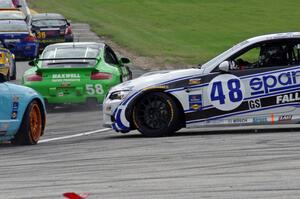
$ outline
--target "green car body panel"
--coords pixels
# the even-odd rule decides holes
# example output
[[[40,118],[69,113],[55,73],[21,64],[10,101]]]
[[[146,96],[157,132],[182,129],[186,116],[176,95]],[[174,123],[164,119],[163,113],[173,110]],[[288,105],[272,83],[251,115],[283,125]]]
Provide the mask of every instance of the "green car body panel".
[[[40,93],[48,104],[62,104],[81,103],[85,103],[89,100],[97,101],[98,103],[102,103],[110,88],[120,83],[124,80],[131,79],[131,72],[128,67],[125,67],[120,59],[117,65],[106,63],[105,58],[106,48],[112,51],[106,44],[100,44],[101,47],[100,52],[94,59],[95,64],[93,65],[89,64],[72,68],[73,67],[65,67],[69,64],[61,64],[61,67],[49,68],[43,67],[43,53],[40,59],[37,59],[30,64],[34,66],[26,71],[23,76],[22,81],[24,85],[32,88]],[[93,78],[93,74],[103,76],[104,74],[104,77]],[[62,44],[55,44],[46,48],[45,51],[50,47],[55,45],[62,46]],[[79,45],[84,45],[86,42],[80,42]],[[36,75],[39,75],[33,81],[32,78]],[[88,42],[87,45],[92,43]],[[74,44],[68,44],[73,46]],[[130,60],[124,58],[128,61]]]

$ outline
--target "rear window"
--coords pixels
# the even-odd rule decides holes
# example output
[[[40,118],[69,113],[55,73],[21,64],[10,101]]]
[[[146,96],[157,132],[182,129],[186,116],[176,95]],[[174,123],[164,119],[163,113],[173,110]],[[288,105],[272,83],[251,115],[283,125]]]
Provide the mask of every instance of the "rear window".
[[[33,27],[34,26],[41,27],[56,26],[65,26],[67,24],[65,20],[60,20],[52,19],[50,20],[36,20],[32,22]]]
[[[25,18],[26,18],[22,12],[8,12],[2,11],[4,12],[0,12],[0,19],[4,20],[5,19],[12,19],[25,20]]]
[[[28,28],[26,23],[25,22],[23,23],[11,23],[13,22],[7,23],[1,23],[0,21],[0,31],[3,32],[10,32],[14,31],[19,32],[28,32]]]
[[[47,68],[63,67],[66,68],[87,67],[92,67],[96,64],[97,60],[96,59],[100,53],[100,49],[87,47],[65,47],[61,48],[53,48],[50,50],[45,50],[42,55],[42,59],[53,59],[51,60],[43,61],[42,63],[42,67]],[[60,59],[62,60],[57,60]]]

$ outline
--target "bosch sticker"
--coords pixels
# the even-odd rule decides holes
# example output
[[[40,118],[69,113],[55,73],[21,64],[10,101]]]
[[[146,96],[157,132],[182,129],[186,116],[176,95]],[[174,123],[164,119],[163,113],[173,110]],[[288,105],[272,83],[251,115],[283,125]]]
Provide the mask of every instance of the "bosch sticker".
[[[218,109],[224,111],[229,111],[234,109],[238,107],[242,102],[244,98],[245,94],[245,88],[241,80],[237,77],[233,75],[229,74],[224,74],[216,77],[209,83],[208,90],[208,96],[212,105]]]
[[[202,106],[202,95],[189,95],[189,101],[190,109],[197,110],[201,110]]]

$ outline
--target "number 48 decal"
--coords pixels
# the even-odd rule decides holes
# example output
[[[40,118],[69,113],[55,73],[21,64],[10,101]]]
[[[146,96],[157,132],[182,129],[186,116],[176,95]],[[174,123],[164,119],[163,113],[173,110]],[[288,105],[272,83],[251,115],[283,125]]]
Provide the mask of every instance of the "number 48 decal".
[[[236,108],[242,103],[244,96],[245,91],[244,87],[242,83],[236,76],[228,74],[224,74],[216,77],[210,82],[208,89],[208,95],[210,99],[212,105],[213,105],[218,109],[226,111],[235,109]]]

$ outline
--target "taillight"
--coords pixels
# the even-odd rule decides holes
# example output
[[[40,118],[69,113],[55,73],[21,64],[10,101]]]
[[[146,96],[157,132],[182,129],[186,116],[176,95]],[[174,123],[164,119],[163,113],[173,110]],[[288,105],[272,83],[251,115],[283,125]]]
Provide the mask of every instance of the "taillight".
[[[67,35],[72,34],[72,31],[71,26],[68,26],[65,31],[66,36]]]
[[[109,73],[97,72],[92,72],[91,76],[91,80],[100,80],[111,79],[112,77],[113,76]]]
[[[27,36],[25,39],[24,37],[24,41],[29,42],[35,42],[36,41],[36,37],[32,35]]]
[[[33,74],[26,77],[27,82],[28,81],[42,81],[42,79],[43,79],[41,74]]]

